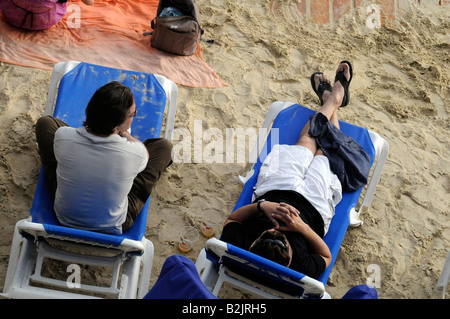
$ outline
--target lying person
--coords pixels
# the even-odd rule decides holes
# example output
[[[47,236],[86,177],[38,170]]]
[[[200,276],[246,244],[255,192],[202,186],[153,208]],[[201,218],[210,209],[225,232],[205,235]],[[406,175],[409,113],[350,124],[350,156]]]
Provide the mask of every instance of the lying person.
[[[334,209],[342,197],[342,189],[340,181],[330,168],[329,160],[318,146],[315,138],[309,135],[310,123],[309,120],[302,130],[296,145],[275,145],[261,166],[254,192],[256,199],[253,203],[239,208],[228,217],[224,225],[221,240],[247,250],[300,272],[316,279],[330,263],[332,258],[329,248],[323,240],[334,214]],[[334,86],[322,72],[315,73],[311,76],[314,91],[318,94],[323,104],[318,111],[339,129],[338,114],[339,108],[348,104],[349,100],[348,86],[352,78],[352,66],[347,60],[338,65]]]

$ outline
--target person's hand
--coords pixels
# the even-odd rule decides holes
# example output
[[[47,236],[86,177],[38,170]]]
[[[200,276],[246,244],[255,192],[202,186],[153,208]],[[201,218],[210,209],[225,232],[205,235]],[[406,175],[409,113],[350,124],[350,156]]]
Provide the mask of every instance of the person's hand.
[[[277,229],[280,230],[294,232],[302,232],[306,225],[300,216],[300,212],[294,207],[285,203],[280,203],[278,206],[276,211],[272,213],[272,217],[277,221],[278,227]],[[283,222],[283,225],[279,225],[279,222]]]
[[[127,141],[136,142],[140,142],[139,140],[133,137],[130,133],[131,132],[124,130],[126,131],[120,131],[119,130],[118,135],[127,139]]]
[[[119,131],[118,135],[122,137],[132,136],[131,135],[127,130],[123,131]]]
[[[116,128],[121,132],[124,132],[130,130],[131,124],[127,122],[125,122],[123,123]]]
[[[260,205],[261,210],[262,210],[267,217],[272,221],[276,229],[280,226],[277,220],[274,216],[274,213],[276,213],[278,209],[279,203],[267,201],[263,201]]]

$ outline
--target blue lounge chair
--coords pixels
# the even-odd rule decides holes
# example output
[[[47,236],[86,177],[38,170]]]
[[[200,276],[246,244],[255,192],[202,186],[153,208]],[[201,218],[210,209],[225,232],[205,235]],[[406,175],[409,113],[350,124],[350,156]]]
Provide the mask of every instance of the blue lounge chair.
[[[363,223],[358,219],[361,212],[370,206],[388,151],[388,143],[377,134],[366,129],[340,121],[340,125],[343,132],[352,137],[365,149],[371,158],[372,172],[364,196],[357,211],[356,208],[362,193],[363,188],[351,193],[344,193],[342,201],[337,205],[334,216],[324,240],[329,247],[332,255],[332,262],[317,280],[237,247],[214,238],[207,241],[206,246],[201,252],[196,263],[197,268],[205,285],[217,296],[224,282],[228,282],[251,292],[261,297],[274,298],[278,297],[319,298],[329,297],[325,290],[326,285],[347,229],[349,225],[357,227]],[[297,104],[279,101],[272,104],[266,117],[255,148],[250,158],[258,159],[246,177],[241,177],[241,181],[245,184],[241,194],[233,210],[252,202],[253,188],[257,180],[259,170],[262,163],[274,144],[294,144],[298,139],[302,128],[311,115],[315,112]]]
[[[53,210],[53,203],[42,167],[29,217],[16,224],[3,294],[7,298],[82,298],[96,296],[119,298],[141,298],[148,292],[153,256],[153,244],[144,237],[149,206],[148,201],[131,228],[119,236],[61,226],[55,217]],[[166,109],[165,137],[170,140],[172,135],[176,110],[177,88],[173,82],[162,76],[116,69],[73,61],[56,64],[52,75],[45,114],[54,116],[74,127],[80,127],[85,117],[85,108],[96,89],[113,80],[119,81],[132,89],[139,112],[132,124],[131,134],[142,141],[148,138],[160,137],[164,114]],[[41,273],[44,258],[60,260],[76,265],[93,265],[112,269],[111,284],[107,286],[77,282],[76,278],[67,273],[68,280],[63,280],[45,277]]]

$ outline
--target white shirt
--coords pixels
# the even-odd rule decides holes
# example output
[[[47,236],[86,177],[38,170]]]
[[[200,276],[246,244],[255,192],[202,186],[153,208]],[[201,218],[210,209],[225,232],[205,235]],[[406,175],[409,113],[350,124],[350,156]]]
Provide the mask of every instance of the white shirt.
[[[60,127],[55,134],[54,151],[57,162],[57,187],[54,205],[54,209],[58,219],[62,224],[67,226],[109,233],[120,234],[122,230],[121,226],[126,218],[128,203],[127,195],[131,189],[134,179],[146,166],[148,159],[148,153],[143,143],[130,141],[116,134],[106,137],[99,137],[88,133],[85,128]]]

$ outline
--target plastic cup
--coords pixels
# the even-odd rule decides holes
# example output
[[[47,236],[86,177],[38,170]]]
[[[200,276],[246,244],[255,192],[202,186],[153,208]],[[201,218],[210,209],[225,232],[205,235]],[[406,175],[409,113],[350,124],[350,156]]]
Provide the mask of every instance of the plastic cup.
[[[181,252],[185,253],[189,252],[192,248],[194,243],[196,242],[199,237],[199,234],[196,228],[191,226],[186,226],[181,229],[180,234],[180,240],[179,245],[178,247]]]
[[[221,214],[217,211],[213,210],[208,210],[203,213],[203,218],[201,227],[201,231],[204,236],[209,238],[213,236],[216,230],[222,219],[222,218]]]

